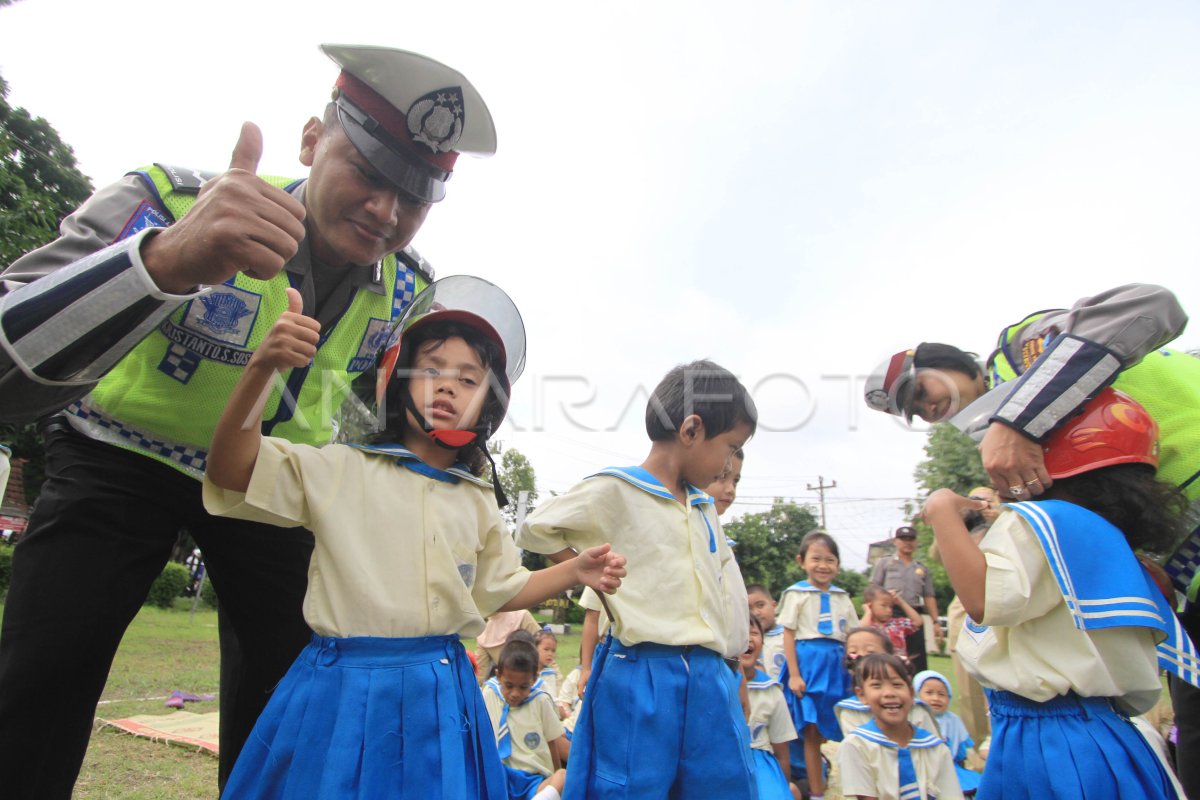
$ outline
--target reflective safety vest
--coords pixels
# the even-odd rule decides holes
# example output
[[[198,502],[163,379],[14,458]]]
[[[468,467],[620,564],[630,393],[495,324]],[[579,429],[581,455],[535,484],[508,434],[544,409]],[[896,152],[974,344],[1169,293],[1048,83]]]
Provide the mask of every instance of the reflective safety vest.
[[[1194,509],[1200,500],[1200,359],[1181,351],[1161,349],[1147,354],[1137,365],[1120,371],[1112,386],[1131,396],[1144,406],[1157,423],[1160,429],[1158,478],[1183,488]],[[1002,331],[996,352],[992,354],[987,366],[988,376],[993,386],[1016,378],[1028,368],[1023,354],[1012,352],[1022,330],[1048,312],[1039,312]],[[1047,340],[1027,347],[1031,363],[1054,336],[1047,336]],[[1014,363],[1014,356],[1021,359],[1021,363]]]
[[[202,477],[213,432],[230,395],[250,357],[288,305],[286,289],[300,280],[283,270],[266,282],[239,274],[208,292],[184,303],[117,364],[86,397],[66,409],[73,426],[94,438],[146,454],[198,478]],[[323,328],[318,351],[311,365],[277,376],[263,411],[263,433],[317,446],[329,443],[336,433],[334,420],[354,378],[374,364],[376,351],[384,344],[390,324],[428,283],[413,257],[405,253],[387,255],[381,265],[383,285],[392,289],[381,294],[359,289],[336,322]],[[150,209],[141,226],[127,226],[126,237],[149,225],[168,225],[188,212],[195,202],[202,177],[157,165],[137,171],[158,197],[162,209]],[[300,181],[263,176],[268,183],[289,190]]]

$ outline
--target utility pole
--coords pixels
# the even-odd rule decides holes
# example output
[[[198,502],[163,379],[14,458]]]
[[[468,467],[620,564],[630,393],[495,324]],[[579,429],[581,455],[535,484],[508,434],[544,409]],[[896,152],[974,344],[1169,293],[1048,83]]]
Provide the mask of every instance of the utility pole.
[[[836,479],[829,484],[824,484],[823,476],[818,476],[818,485],[814,487],[810,484],[807,485],[807,491],[817,491],[819,495],[819,499],[821,515],[821,525],[822,529],[826,529],[825,492],[824,490],[837,488]]]

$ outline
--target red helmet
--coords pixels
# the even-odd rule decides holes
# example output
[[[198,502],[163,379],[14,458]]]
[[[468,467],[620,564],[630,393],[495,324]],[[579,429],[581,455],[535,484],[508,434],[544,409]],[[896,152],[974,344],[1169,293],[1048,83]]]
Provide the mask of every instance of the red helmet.
[[[1044,458],[1046,470],[1052,479],[1059,479],[1122,463],[1144,463],[1158,469],[1158,426],[1143,406],[1123,392],[1107,387],[1088,403],[1080,414],[1055,431],[1044,443]]]

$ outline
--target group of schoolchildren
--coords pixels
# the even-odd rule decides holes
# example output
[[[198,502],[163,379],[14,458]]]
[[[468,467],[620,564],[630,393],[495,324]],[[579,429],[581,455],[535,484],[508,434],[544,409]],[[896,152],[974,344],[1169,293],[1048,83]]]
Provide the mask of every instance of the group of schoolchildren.
[[[304,612],[315,635],[276,689],[225,789],[231,798],[688,798],[798,797],[790,778],[803,769],[811,798],[824,792],[823,739],[843,740],[838,756],[844,795],[876,798],[955,798],[964,793],[956,768],[970,745],[949,709],[950,683],[938,673],[910,674],[897,644],[918,617],[895,596],[872,588],[862,626],[848,595],[832,583],[840,562],[836,542],[823,531],[805,536],[798,557],[807,578],[784,590],[778,608],[763,586],[747,591],[718,517],[733,499],[726,489],[758,422],[753,400],[731,372],[704,360],[674,368],[658,383],[646,407],[649,453],[641,465],[603,468],[538,507],[512,537],[498,509],[499,489],[485,479],[490,461],[486,443],[506,414],[509,392],[524,365],[524,329],[512,301],[491,283],[463,276],[440,280],[416,298],[394,327],[380,358],[374,394],[377,428],[362,440],[314,448],[260,435],[261,402],[276,372],[308,364],[321,334],[296,299],[255,353],[230,398],[211,449],[205,503],[215,513],[312,529],[316,539]],[[929,498],[922,516],[933,529],[948,573],[970,616],[958,649],[990,692],[994,733],[979,797],[1174,797],[1174,783],[1124,715],[1143,711],[1161,693],[1156,648],[1165,638],[1183,660],[1195,654],[1170,626],[1171,609],[1132,553],[1168,536],[1173,497],[1155,481],[1151,443],[1121,462],[1094,460],[1054,485],[1059,494],[1006,511],[980,545],[971,541],[961,519],[977,503],[942,489]],[[580,583],[597,593],[606,624],[560,707],[554,698],[553,638],[513,638],[499,652],[494,676],[481,687],[459,639],[478,636],[493,614],[523,610]],[[523,568],[518,547],[545,555],[554,565],[534,572]],[[1122,516],[1107,498],[1119,483]],[[1119,420],[1137,417],[1125,398]]]

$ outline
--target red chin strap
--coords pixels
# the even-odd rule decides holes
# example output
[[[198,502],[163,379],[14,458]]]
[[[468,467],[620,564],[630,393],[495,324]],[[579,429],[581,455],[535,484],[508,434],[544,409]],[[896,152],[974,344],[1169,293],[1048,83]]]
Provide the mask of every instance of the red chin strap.
[[[456,429],[448,430],[435,430],[426,430],[426,434],[438,444],[449,449],[458,449],[466,446],[476,440],[478,436],[477,431]]]

